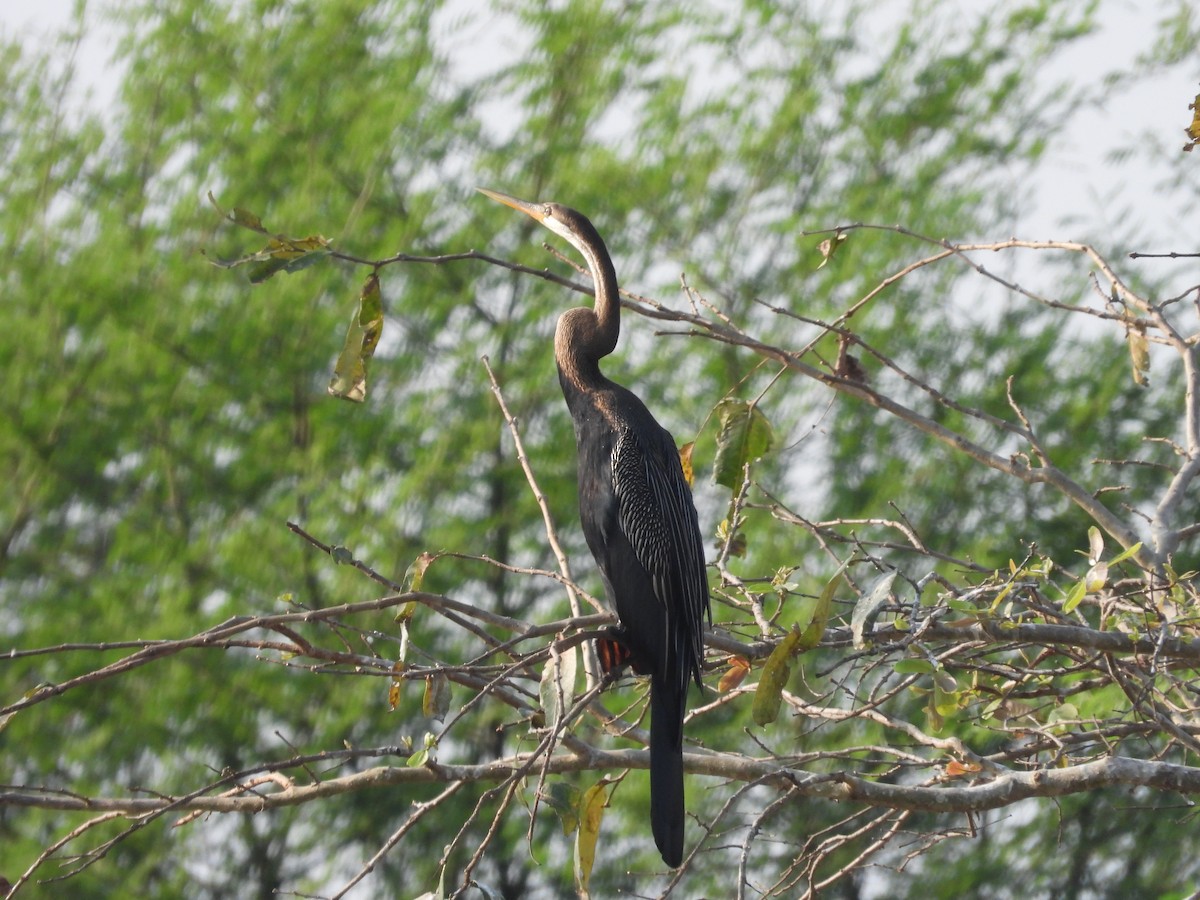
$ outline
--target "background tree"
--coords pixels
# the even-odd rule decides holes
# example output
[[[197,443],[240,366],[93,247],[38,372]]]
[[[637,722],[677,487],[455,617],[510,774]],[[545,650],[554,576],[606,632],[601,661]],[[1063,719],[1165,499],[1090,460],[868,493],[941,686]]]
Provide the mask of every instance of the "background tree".
[[[600,623],[569,603],[547,529],[518,457],[526,457],[583,588],[597,589],[575,521],[571,442],[549,355],[554,318],[570,301],[561,285],[478,259],[436,265],[395,262],[380,269],[388,319],[362,406],[326,398],[330,362],[366,271],[328,261],[254,286],[203,261],[257,249],[263,238],[221,221],[204,197],[256,212],[277,232],[328,235],[335,249],[366,260],[477,249],[539,269],[548,264],[528,229],[470,194],[475,183],[568,202],[593,216],[615,254],[623,285],[664,304],[636,305],[614,365],[680,439],[697,438],[698,498],[713,538],[721,612],[709,655],[716,671],[754,663],[745,687],[713,689],[686,731],[706,752],[690,757],[694,854],[676,882],[660,874],[644,832],[645,776],[635,770],[610,791],[592,883],[598,891],[710,893],[740,891],[901,893],[914,879],[949,894],[1016,892],[1108,891],[1098,878],[1120,861],[1124,894],[1177,887],[1191,864],[1144,772],[1166,771],[1194,796],[1186,648],[1161,621],[1159,588],[1188,616],[1190,570],[1191,533],[1170,556],[1135,555],[1068,613],[1062,608],[1087,573],[1088,528],[1105,509],[1134,534],[1166,488],[1172,440],[1191,452],[1180,411],[1190,372],[1157,345],[1148,389],[1129,375],[1130,334],[1165,339],[1147,297],[1184,297],[1163,312],[1186,335],[1188,294],[1084,282],[1085,262],[1036,293],[1102,314],[1094,327],[1073,331],[1071,310],[1013,291],[997,299],[962,252],[893,279],[914,261],[943,252],[912,235],[985,235],[1011,217],[1012,183],[1035,162],[1071,100],[1037,79],[1043,61],[1090,26],[1069,3],[1035,3],[968,21],[922,6],[888,30],[860,3],[829,11],[648,5],[505,3],[488,34],[514,34],[510,64],[481,66],[477,32],[437,2],[207,3],[172,0],[112,12],[125,79],[117,107],[100,115],[74,106],[70,43],[43,53],[7,44],[2,105],[5,270],[3,444],[11,478],[0,496],[0,596],[10,653],[1,666],[5,800],[0,806],[0,873],[34,896],[40,880],[69,872],[74,896],[240,894],[452,891],[475,880],[495,896],[559,896],[579,872],[560,824],[600,780],[646,764],[622,730],[638,718],[639,685],[609,692],[558,733],[537,681]],[[1139,769],[1121,833],[1109,827],[1122,794],[1092,791],[982,829],[979,841],[943,841],[984,823],[981,801],[935,799],[937,777],[978,788],[1020,782],[1025,766],[1056,786],[1108,754],[1180,766]],[[1106,503],[1089,508],[1046,485],[992,471],[873,405],[869,391],[1010,458],[1038,461],[1038,446],[980,414],[1027,428],[1056,466]],[[821,645],[805,652],[780,699],[796,717],[755,726],[750,694],[764,661],[849,559]],[[754,400],[775,427],[775,451],[753,465],[745,492],[708,484],[720,399]],[[806,228],[902,221],[910,231],[854,229],[825,267]],[[346,560],[351,555],[418,594],[388,600]],[[870,642],[851,636],[855,596],[881,600]],[[518,428],[506,428],[479,357],[486,353]],[[869,380],[831,376],[841,341]],[[340,551],[325,557],[284,527],[289,519]],[[541,748],[516,780],[498,763]],[[1079,632],[1004,632],[1006,625],[1073,625]],[[270,813],[191,817],[199,809],[247,812],[268,804]],[[423,552],[448,554],[404,574]],[[1052,846],[1070,868],[1039,862]],[[800,373],[849,393],[838,399]],[[1110,530],[1102,558],[1121,552]]]

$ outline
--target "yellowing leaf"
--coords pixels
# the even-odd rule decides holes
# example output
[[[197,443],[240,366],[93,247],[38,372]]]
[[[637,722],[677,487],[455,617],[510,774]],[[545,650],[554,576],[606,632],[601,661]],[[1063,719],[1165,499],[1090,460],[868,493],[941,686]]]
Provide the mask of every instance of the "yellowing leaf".
[[[269,240],[266,248],[244,261],[251,263],[248,273],[249,280],[253,283],[261,283],[281,271],[291,273],[308,267],[329,255],[329,241],[322,236],[315,235],[304,238],[294,239],[281,236],[273,237]]]
[[[750,662],[743,657],[736,656],[728,658],[729,668],[722,676],[718,683],[718,692],[726,693],[738,687],[742,682],[750,670]]]
[[[389,711],[395,711],[399,703],[403,681],[399,676],[407,667],[403,661],[398,661],[393,665],[392,670],[395,675],[390,685],[388,697]]]
[[[426,684],[422,704],[422,711],[424,716],[440,721],[443,720],[449,708],[451,697],[451,687],[449,679],[443,674],[435,674],[426,677]]]
[[[684,444],[678,451],[685,480],[690,488],[694,483],[694,470],[692,461],[692,457],[695,441]]]
[[[610,783],[607,778],[603,778],[584,793],[580,805],[579,822],[575,845],[574,862],[577,889],[582,896],[589,896],[590,875],[594,864],[596,847],[604,809],[608,804],[609,787]]]
[[[1088,528],[1089,546],[1089,563],[1094,564],[1100,559],[1103,554],[1104,546],[1103,536],[1099,528],[1092,526]]]
[[[747,547],[747,541],[743,531],[737,530],[731,536],[730,531],[731,527],[728,519],[723,519],[717,529],[717,549],[722,550],[728,542],[729,548],[729,555],[740,558],[744,558]]]
[[[406,592],[417,592],[421,591],[424,575],[430,564],[439,557],[426,551],[421,553],[405,573],[404,583]]]
[[[951,760],[945,767],[944,771],[946,776],[951,777],[961,777],[967,775],[976,774],[982,771],[982,765],[977,762],[962,762],[955,760]]]
[[[226,212],[217,202],[213,194],[210,190],[207,195],[208,200],[222,217],[237,225],[261,233],[267,233],[260,218],[255,214],[239,207],[234,207],[232,211]]]
[[[1188,109],[1193,110],[1193,116],[1191,124],[1185,129],[1190,141],[1182,148],[1186,152],[1190,152],[1200,141],[1200,95],[1197,95],[1192,104],[1189,104]]]
[[[1085,576],[1084,580],[1085,588],[1085,593],[1096,593],[1103,589],[1107,582],[1109,566],[1106,562],[1100,561],[1091,567]]]
[[[355,402],[361,402],[365,399],[368,362],[373,356],[381,335],[383,326],[383,312],[378,276],[371,274],[361,289],[358,308],[349,326],[343,348],[335,365],[335,371],[327,390],[331,395]]]
[[[848,237],[845,233],[837,232],[834,236],[821,242],[818,249],[822,256],[822,261],[818,267],[818,270],[825,266],[838,250],[842,243],[846,241]]]
[[[1128,341],[1131,358],[1132,374],[1136,385],[1144,387],[1149,383],[1146,374],[1150,369],[1149,345],[1144,333],[1136,329],[1131,329],[1128,333]]]
[[[215,258],[201,251],[211,263],[223,268],[232,268],[244,265],[249,265],[248,278],[253,283],[259,283],[268,279],[279,271],[292,272],[305,268],[327,257],[331,253],[329,240],[318,234],[303,238],[292,238],[282,235],[272,235],[265,248],[257,252],[240,258],[225,260]],[[235,224],[262,234],[269,234],[258,216],[246,210],[235,207],[232,212],[226,212],[217,203],[210,191],[207,197],[223,218]]]
[[[260,218],[255,214],[239,207],[234,207],[229,217],[234,223],[254,231],[266,234],[266,230]]]

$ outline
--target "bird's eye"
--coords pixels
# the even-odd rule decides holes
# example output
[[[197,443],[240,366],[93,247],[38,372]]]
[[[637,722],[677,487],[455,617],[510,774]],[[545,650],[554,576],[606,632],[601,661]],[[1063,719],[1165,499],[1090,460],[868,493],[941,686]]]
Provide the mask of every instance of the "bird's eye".
[[[544,214],[547,216],[551,216],[553,213],[553,208],[552,204],[546,204],[544,207]]]

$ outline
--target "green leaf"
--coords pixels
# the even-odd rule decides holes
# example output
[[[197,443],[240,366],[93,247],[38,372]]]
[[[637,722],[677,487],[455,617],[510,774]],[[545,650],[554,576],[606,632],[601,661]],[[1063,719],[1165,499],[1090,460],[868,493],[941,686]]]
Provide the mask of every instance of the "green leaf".
[[[579,788],[561,780],[556,780],[547,784],[540,798],[543,803],[548,806],[559,816],[564,836],[570,835],[578,827],[581,808],[581,801],[582,793]]]
[[[719,429],[713,476],[714,481],[733,490],[739,489],[743,480],[745,466],[769,452],[774,442],[774,434],[771,425],[759,407],[737,398],[726,398],[716,407]]]
[[[960,612],[981,617],[986,617],[987,612],[979,607],[972,601],[951,597],[946,600],[947,607],[958,612]]]
[[[752,717],[756,724],[764,726],[773,722],[777,718],[782,698],[782,692],[791,675],[790,660],[798,652],[802,634],[799,629],[793,629],[774,649],[764,665],[760,680],[756,688],[752,705]]]
[[[1072,722],[1079,720],[1079,710],[1075,705],[1068,702],[1065,702],[1051,710],[1047,718],[1047,724],[1054,724]]]
[[[1143,546],[1142,542],[1138,542],[1126,549],[1109,561],[1110,566],[1116,565],[1129,559],[1139,553]]]
[[[383,310],[378,278],[373,272],[368,278],[360,292],[358,308],[350,323],[342,351],[335,365],[334,375],[328,387],[328,394],[355,402],[362,402],[366,395],[367,368],[378,344],[383,328]]]
[[[803,628],[798,647],[799,651],[812,649],[819,645],[828,624],[832,608],[832,603],[839,581],[850,564],[851,560],[847,559],[839,568],[826,584],[817,600],[813,610],[811,618]]]
[[[418,768],[425,765],[433,756],[436,750],[438,741],[436,735],[428,731],[424,736],[422,748],[411,755],[407,762],[407,767]]]
[[[255,214],[239,207],[235,207],[229,212],[225,211],[216,200],[213,192],[209,191],[206,196],[210,203],[222,217],[239,226],[264,234],[268,233],[259,217]]]
[[[957,712],[959,704],[959,694],[956,692],[946,692],[935,688],[932,701],[935,710],[940,718],[944,720]]]
[[[1085,579],[1079,579],[1072,587],[1063,602],[1062,609],[1063,613],[1069,613],[1077,607],[1087,592]]]
[[[933,663],[926,659],[920,658],[908,658],[899,660],[893,665],[893,671],[899,674],[932,674],[935,670]]]

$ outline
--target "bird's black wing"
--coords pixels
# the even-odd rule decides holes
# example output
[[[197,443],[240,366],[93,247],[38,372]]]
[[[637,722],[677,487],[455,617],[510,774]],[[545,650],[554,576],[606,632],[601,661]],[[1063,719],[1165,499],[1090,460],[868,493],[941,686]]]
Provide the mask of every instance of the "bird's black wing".
[[[671,645],[663,648],[662,660],[674,660],[682,685],[691,677],[700,682],[704,619],[711,616],[703,549],[694,502],[673,441],[667,431],[656,425],[656,433],[648,429],[623,429],[618,434],[612,450],[612,477],[620,528],[628,538],[641,565],[650,574],[656,598],[665,607],[666,625],[664,637]]]

